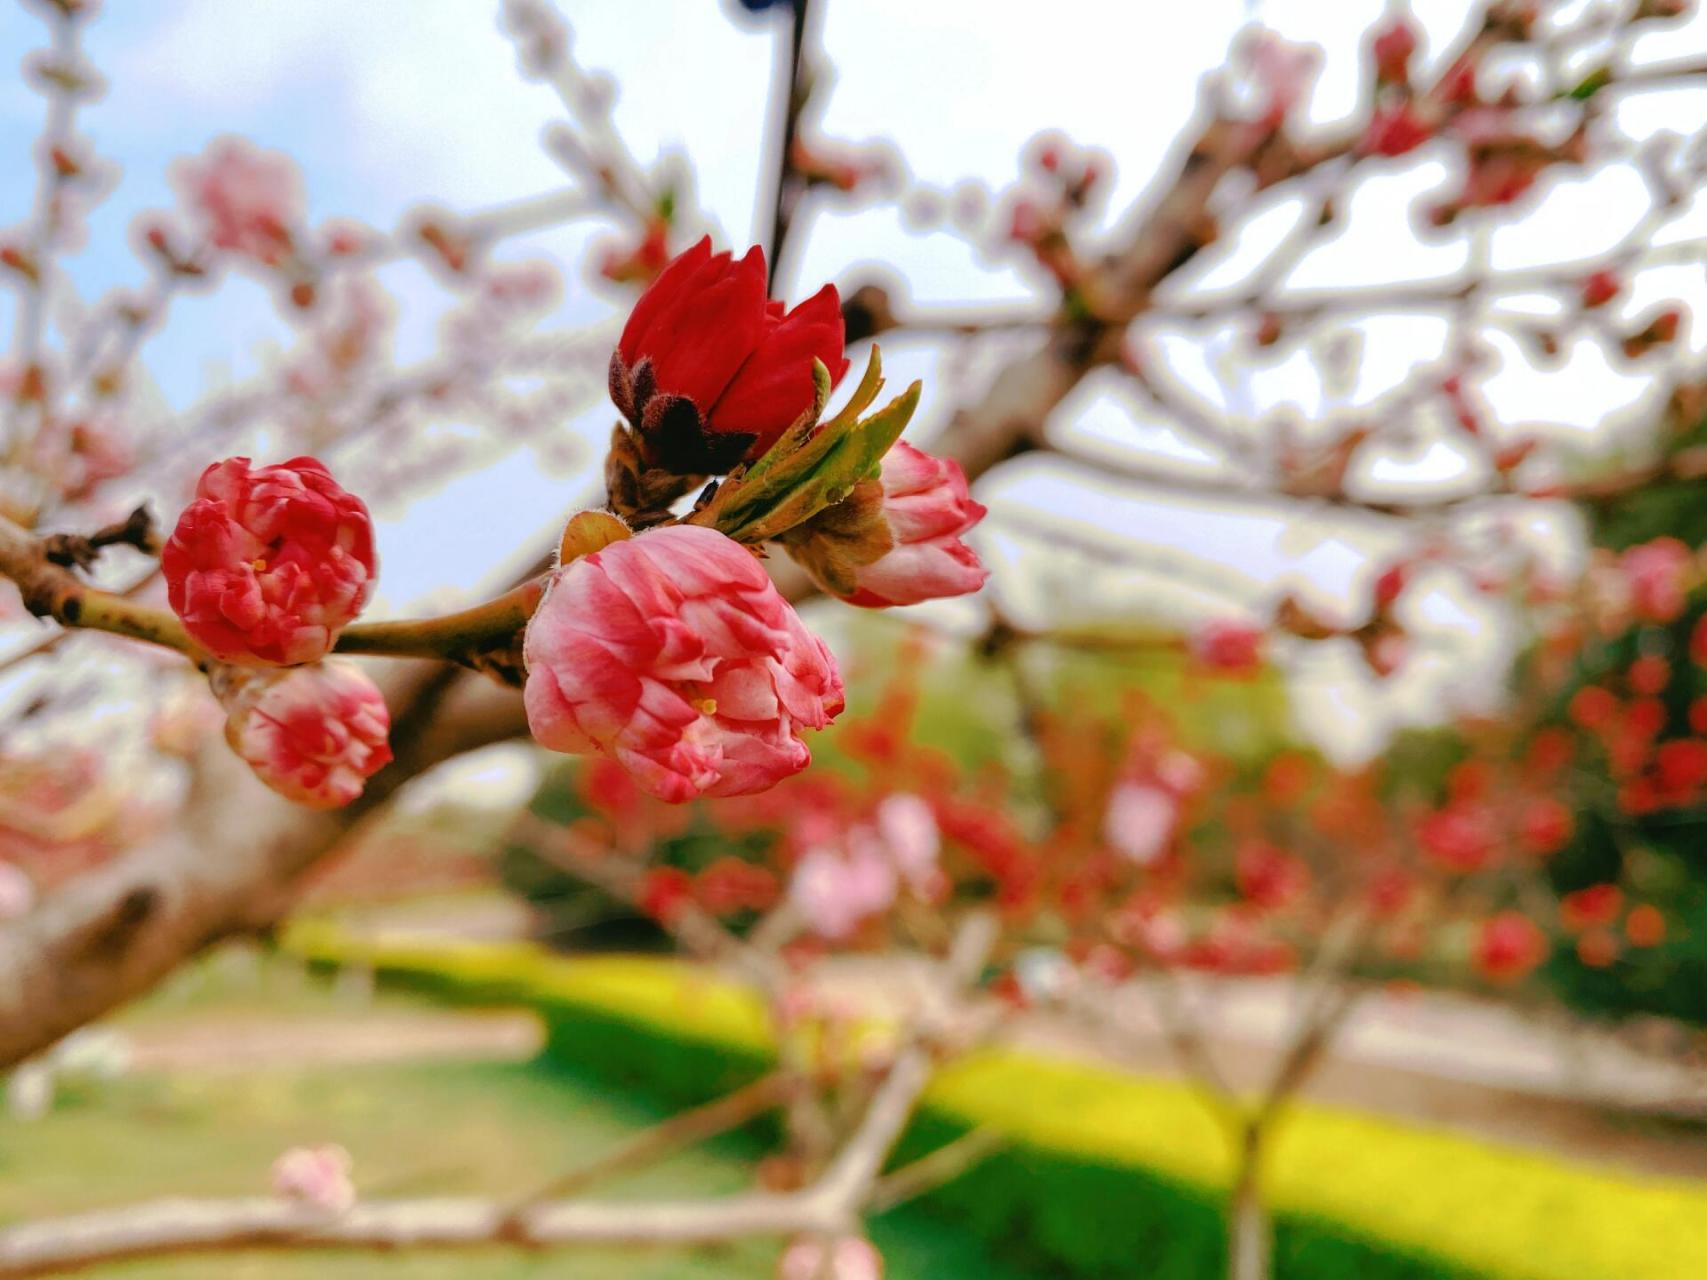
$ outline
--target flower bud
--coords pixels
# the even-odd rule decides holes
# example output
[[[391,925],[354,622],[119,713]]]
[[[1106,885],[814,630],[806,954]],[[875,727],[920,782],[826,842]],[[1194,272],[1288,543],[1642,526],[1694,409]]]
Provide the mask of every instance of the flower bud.
[[[900,440],[884,456],[881,475],[883,515],[894,543],[886,554],[854,571],[854,590],[844,597],[850,603],[866,607],[904,605],[977,591],[989,576],[974,551],[960,539],[984,516],[986,509],[970,497],[967,482],[959,463],[934,457]]]
[[[220,660],[246,664],[293,665],[312,661],[329,653],[338,632],[358,615],[372,590],[376,563],[371,520],[363,502],[340,487],[320,461],[305,456],[252,471],[249,459],[238,456],[207,468],[161,555],[169,602],[193,638]]]
[[[524,701],[534,739],[554,751],[607,754],[629,771],[647,792],[665,801],[756,793],[803,769],[811,758],[800,732],[825,727],[844,706],[842,683],[832,654],[804,625],[748,550],[712,529],[682,525],[653,529],[587,554],[557,570],[525,634],[524,653],[527,671]]]
[[[837,291],[830,284],[791,311],[767,298],[764,250],[754,247],[738,262],[727,252],[712,255],[708,236],[673,260],[638,300],[612,357],[610,376],[612,398],[645,441],[654,463],[665,470],[698,474],[724,472],[742,460],[759,457],[817,400],[812,361],[822,360],[835,383],[845,373],[844,328]]]
[[[216,689],[228,711],[226,739],[268,787],[296,802],[315,808],[335,808],[348,804],[362,793],[366,779],[391,760],[389,712],[378,688],[360,669],[349,663],[332,661],[280,672],[249,672],[230,668],[215,678]]]

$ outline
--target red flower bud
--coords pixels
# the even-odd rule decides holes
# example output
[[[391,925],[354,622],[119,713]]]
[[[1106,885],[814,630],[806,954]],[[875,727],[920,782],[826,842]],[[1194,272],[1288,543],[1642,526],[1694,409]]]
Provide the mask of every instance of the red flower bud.
[[[1215,620],[1200,628],[1192,638],[1190,647],[1193,657],[1202,665],[1216,672],[1231,675],[1251,675],[1260,668],[1262,661],[1263,633],[1259,628],[1245,623],[1227,620]]]
[[[1490,816],[1479,804],[1454,804],[1425,816],[1418,824],[1417,835],[1425,853],[1446,870],[1466,874],[1480,870],[1487,865],[1494,852],[1496,835]]]
[[[1474,948],[1473,957],[1476,968],[1486,979],[1498,983],[1512,983],[1526,976],[1542,963],[1548,953],[1548,943],[1540,928],[1520,912],[1508,911],[1491,917],[1481,925]]]
[[[1632,662],[1627,673],[1627,681],[1631,690],[1640,695],[1656,695],[1662,692],[1670,681],[1671,671],[1667,660],[1656,655],[1645,655]]]
[[[358,668],[346,662],[325,662],[286,671],[250,674],[221,695],[228,711],[226,739],[268,787],[294,801],[315,808],[342,807],[360,796],[367,778],[390,760],[388,710],[378,687]]]
[[[1568,713],[1573,722],[1585,729],[1596,730],[1608,725],[1617,712],[1619,704],[1615,696],[1603,687],[1590,685],[1578,690],[1573,696],[1568,707]]]
[[[1309,868],[1301,860],[1261,839],[1244,842],[1238,849],[1235,860],[1235,882],[1240,894],[1255,906],[1267,909],[1281,909],[1307,891],[1310,883]]]
[[[1386,25],[1376,31],[1370,44],[1378,82],[1403,83],[1408,80],[1408,64],[1418,45],[1416,33],[1409,21],[1403,15],[1393,17]]]
[[[1659,945],[1665,939],[1667,932],[1667,923],[1662,911],[1650,904],[1644,903],[1633,907],[1628,914],[1624,923],[1625,936],[1633,947],[1650,947]]]
[[[1523,848],[1529,853],[1543,856],[1555,852],[1568,841],[1574,831],[1574,817],[1568,806],[1553,797],[1538,797],[1528,802],[1520,813],[1518,836]]]
[[[1404,589],[1408,581],[1409,569],[1405,563],[1397,563],[1390,566],[1377,577],[1374,587],[1373,600],[1375,608],[1378,612],[1387,610],[1397,599]]]
[[[642,882],[638,902],[642,911],[665,925],[670,925],[693,900],[693,879],[686,871],[675,867],[658,867],[647,872]]]
[[[249,459],[237,457],[210,466],[199,479],[195,499],[184,512],[161,555],[169,602],[193,638],[218,658],[239,663],[289,665],[313,661],[329,652],[338,632],[358,615],[372,590],[376,565],[371,520],[363,502],[340,487],[320,461],[306,456],[252,471]]]
[[[1616,962],[1620,950],[1618,941],[1609,929],[1593,929],[1578,939],[1576,950],[1579,960],[1587,967],[1600,969],[1609,967]]]
[[[1594,308],[1602,306],[1613,300],[1621,290],[1621,282],[1614,272],[1607,270],[1600,270],[1591,274],[1582,281],[1581,294],[1583,306],[1587,308]]]
[[[712,255],[708,236],[672,261],[638,300],[613,355],[610,376],[613,400],[644,439],[659,466],[684,473],[720,472],[765,452],[791,423],[811,409],[816,395],[811,362],[821,359],[835,384],[846,371],[843,323],[837,291],[830,284],[791,311],[767,299],[764,251],[756,246],[737,262],[728,252]]]
[[[1707,783],[1707,743],[1695,738],[1680,738],[1660,744],[1655,753],[1654,762],[1658,786],[1668,794],[1685,800]]]
[[[1566,928],[1575,932],[1612,923],[1617,919],[1622,907],[1623,895],[1617,885],[1604,883],[1591,886],[1565,894],[1560,901],[1560,919]]]

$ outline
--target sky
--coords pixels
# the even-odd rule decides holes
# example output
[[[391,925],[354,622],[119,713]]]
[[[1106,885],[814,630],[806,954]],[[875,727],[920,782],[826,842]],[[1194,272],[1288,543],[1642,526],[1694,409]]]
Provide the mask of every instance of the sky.
[[[311,220],[347,214],[385,228],[422,200],[465,211],[564,185],[539,139],[561,110],[548,88],[525,82],[485,0],[154,0],[108,4],[88,42],[110,89],[85,118],[86,133],[124,172],[68,269],[84,297],[141,277],[126,237],[137,212],[170,204],[169,162],[231,132],[301,161]],[[1324,129],[1357,107],[1362,33],[1383,14],[1383,0],[1198,1],[1186,7],[1131,0],[1056,0],[1010,21],[985,0],[826,0],[821,35],[836,69],[820,122],[831,137],[891,139],[916,182],[941,189],[1012,182],[1024,142],[1046,126],[1110,153],[1115,175],[1105,217],[1112,223],[1150,188],[1196,103],[1199,85],[1253,20],[1324,49],[1309,118]],[[1020,459],[981,486],[994,512],[982,542],[1020,614],[1155,612],[1180,620],[1249,612],[1284,587],[1343,604],[1354,600],[1395,535],[1375,522],[1346,525],[1136,488],[1100,473],[1094,459],[1134,455],[1210,475],[1223,465],[1132,400],[1114,378],[1089,379],[1049,426],[1091,464],[1051,456]],[[562,5],[582,65],[608,71],[619,88],[614,121],[639,159],[691,155],[704,230],[737,247],[758,236],[767,100],[778,69],[777,26],[714,0],[570,0]],[[383,571],[378,610],[396,612],[485,583],[585,491],[613,410],[596,401],[562,428],[588,445],[571,459],[525,446],[378,511]],[[781,287],[796,299],[826,280],[856,282],[881,263],[919,307],[1048,305],[1039,280],[943,231],[920,233],[893,207],[813,207]],[[1305,728],[1351,754],[1373,750],[1390,725],[1439,713],[1444,694],[1486,697],[1504,652],[1496,629],[1444,583],[1418,603],[1417,625],[1444,638],[1404,681],[1378,688],[1346,653],[1313,654],[1294,670]],[[1236,421],[1256,422],[1281,405],[1312,421],[1363,408],[1442,344],[1439,320],[1412,316],[1368,321],[1346,331],[1363,361],[1347,388],[1323,388],[1319,349],[1259,362],[1235,339],[1176,336],[1163,342],[1179,382]],[[1446,173],[1426,158],[1388,165],[1354,194],[1346,228],[1292,278],[1299,289],[1322,290],[1449,274],[1463,266],[1462,246],[1417,235],[1412,208]],[[268,295],[256,283],[234,275],[215,293],[188,301],[144,354],[165,403],[176,408],[255,375],[287,334]],[[1496,267],[1585,258],[1615,242],[1640,211],[1640,181],[1626,165],[1562,183],[1487,247]],[[1567,352],[1567,377],[1531,367],[1521,352],[1506,352],[1484,391],[1502,418],[1587,444],[1604,417],[1634,403],[1647,387],[1586,349]],[[596,221],[528,237],[503,252],[557,262],[566,286],[554,324],[614,327],[630,300],[584,271],[588,247],[610,233]],[[1012,352],[999,341],[969,355],[935,342],[897,341],[884,349],[893,384],[927,379],[917,431],[926,440],[957,399]],[[1284,203],[1254,201],[1250,217],[1187,274],[1193,289],[1229,288],[1290,222]],[[1077,536],[1147,548],[1164,573],[1084,563],[1003,526],[1004,514],[1060,521]],[[404,263],[383,276],[400,301],[399,363],[429,354],[445,299],[423,270]],[[1618,119],[1637,138],[1707,124],[1707,93],[1629,103]],[[41,118],[41,101],[10,77],[0,82],[0,149],[21,172]],[[14,64],[40,43],[41,24],[17,6],[0,7],[0,54]],[[1424,439],[1415,456],[1384,461],[1390,477],[1451,476],[1462,459]],[[1700,289],[1699,264],[1640,280],[1629,306]],[[1642,50],[1643,57],[1677,59],[1707,50],[1707,24],[1697,21]],[[1413,9],[1435,42],[1458,29],[1467,3],[1427,0]],[[0,227],[23,217],[29,184],[0,185]]]

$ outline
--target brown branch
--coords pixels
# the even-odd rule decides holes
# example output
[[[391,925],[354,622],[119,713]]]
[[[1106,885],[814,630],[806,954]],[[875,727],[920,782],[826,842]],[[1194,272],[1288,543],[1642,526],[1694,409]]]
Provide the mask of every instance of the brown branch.
[[[702,1244],[846,1229],[846,1221],[828,1201],[808,1193],[758,1193],[680,1202],[558,1202],[535,1207],[514,1218],[499,1201],[453,1198],[360,1203],[340,1216],[278,1199],[166,1200],[0,1229],[0,1277],[9,1280],[63,1273],[102,1263],[168,1255],[270,1249],[362,1249],[386,1251],[408,1248],[542,1247],[595,1244]]]
[[[56,161],[56,155],[71,151],[76,114],[85,92],[67,82],[48,85],[48,111],[43,133],[36,146],[37,186],[25,238],[24,255],[30,267],[21,287],[13,336],[15,364],[27,374],[39,371],[51,294],[56,282],[54,251],[63,215],[62,194],[71,177]],[[45,11],[52,28],[52,64],[70,78],[81,71],[81,26],[84,15],[60,6]],[[9,395],[0,438],[5,453],[15,455],[29,433],[22,415],[27,402],[35,414],[42,410],[42,400]]]
[[[1515,269],[1483,276],[1345,288],[1287,298],[1256,290],[1194,298],[1157,299],[1147,313],[1172,320],[1221,322],[1231,315],[1260,311],[1291,319],[1314,318],[1329,314],[1388,312],[1451,307],[1488,294],[1577,293],[1586,277],[1601,269],[1637,270],[1654,265],[1698,262],[1707,251],[1707,239],[1692,239],[1645,250],[1638,255],[1630,249],[1615,250],[1596,259],[1561,267]]]
[[[0,674],[30,659],[52,651],[75,633],[75,628],[60,627],[50,631],[36,640],[0,658]],[[160,577],[161,569],[156,562],[143,577],[118,593],[124,598],[133,599],[148,589]]]
[[[674,1116],[638,1134],[593,1161],[559,1177],[514,1207],[510,1216],[519,1222],[529,1210],[549,1201],[576,1196],[596,1184],[657,1162],[677,1151],[737,1127],[780,1104],[786,1092],[784,1077],[774,1071],[724,1096]]]
[[[175,616],[167,610],[139,603],[129,597],[89,587],[67,569],[49,559],[53,546],[0,515],[0,575],[16,583],[26,609],[38,617],[50,618],[64,626],[102,630],[178,650],[198,662],[206,659]]]
[[[788,11],[788,58],[779,95],[778,122],[778,152],[773,176],[772,207],[767,245],[769,254],[767,289],[773,293],[796,207],[804,188],[794,164],[794,152],[800,118],[809,97],[811,70],[805,51],[811,0],[788,0],[782,7]]]
[[[952,1181],[1008,1145],[1009,1138],[990,1129],[973,1129],[922,1157],[900,1167],[877,1181],[867,1203],[869,1212],[881,1213]]]

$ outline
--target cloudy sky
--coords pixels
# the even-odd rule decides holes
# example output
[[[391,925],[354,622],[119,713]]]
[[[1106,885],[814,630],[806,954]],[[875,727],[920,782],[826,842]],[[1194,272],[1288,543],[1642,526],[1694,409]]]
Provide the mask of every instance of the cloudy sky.
[[[539,138],[561,110],[550,91],[517,76],[513,53],[484,0],[157,0],[108,4],[88,43],[111,87],[83,122],[100,153],[122,164],[122,183],[91,219],[89,244],[69,265],[83,295],[142,279],[126,231],[138,211],[172,204],[166,166],[220,134],[239,133],[301,161],[312,220],[347,214],[384,228],[423,200],[466,211],[563,185]],[[821,123],[831,137],[892,140],[916,182],[946,190],[967,181],[998,189],[1014,179],[1023,142],[1046,126],[1108,151],[1115,163],[1110,222],[1142,197],[1194,107],[1199,84],[1254,19],[1325,52],[1310,117],[1324,127],[1357,109],[1362,32],[1382,15],[1382,0],[1198,1],[1186,6],[1111,0],[1063,0],[1006,10],[979,0],[826,0],[821,31],[836,71]],[[1240,611],[1282,583],[1349,600],[1391,536],[1377,527],[1341,528],[1130,489],[1079,463],[1024,460],[984,486],[997,515],[984,547],[998,562],[1036,567],[1037,546],[1001,535],[1003,511],[1063,520],[1086,537],[1138,538],[1188,575],[1084,569],[1099,604],[1117,610],[1139,603],[1184,617]],[[737,246],[759,235],[766,110],[777,67],[776,26],[713,0],[567,0],[578,60],[617,81],[616,124],[643,164],[670,152],[691,157],[705,229]],[[383,609],[402,609],[449,583],[471,586],[547,526],[583,486],[596,452],[590,445],[578,467],[523,447],[382,510]],[[892,207],[816,207],[782,286],[794,297],[885,263],[918,306],[1046,303],[1036,279],[947,232],[919,233]],[[1364,365],[1337,399],[1317,375],[1316,351],[1252,363],[1246,344],[1211,338],[1169,348],[1183,383],[1249,421],[1288,403],[1307,421],[1368,403],[1442,345],[1440,321],[1411,315],[1355,327]],[[1355,193],[1345,231],[1299,269],[1298,287],[1321,289],[1451,274],[1465,263],[1461,242],[1418,239],[1411,207],[1447,176],[1435,160],[1389,164]],[[239,276],[182,306],[145,358],[171,406],[252,377],[287,334],[264,290]],[[1487,249],[1496,268],[1590,257],[1614,243],[1641,212],[1641,182],[1628,167],[1609,166],[1551,188],[1522,226],[1496,234]],[[1583,436],[1645,388],[1587,348],[1567,352],[1568,377],[1503,356],[1485,391],[1505,420]],[[1051,427],[1083,453],[1137,449],[1200,472],[1220,466],[1106,382],[1091,382]],[[567,285],[557,324],[610,325],[628,301],[588,277],[586,249],[610,229],[593,222],[530,237],[505,249],[514,258],[546,256],[560,265]],[[1380,705],[1405,717],[1436,707],[1470,652],[1489,662],[1498,652],[1449,595],[1428,602],[1422,618],[1462,637]],[[922,433],[954,406],[948,391],[1002,360],[998,345],[967,366],[935,343],[896,342],[884,354],[897,379],[927,377]],[[1375,694],[1333,659],[1304,679],[1321,729],[1373,742]],[[396,355],[404,364],[430,353],[443,297],[418,268],[402,264],[385,273],[403,308]],[[1198,272],[1198,287],[1229,285],[1287,226],[1286,208],[1259,209]],[[1632,99],[1617,119],[1636,138],[1707,124],[1707,93]],[[21,174],[41,117],[41,100],[11,77],[0,83],[0,147]],[[14,64],[40,43],[42,25],[15,5],[0,8],[0,48]],[[1629,306],[1698,289],[1698,264],[1641,280]],[[1643,58],[1684,58],[1707,49],[1707,25],[1697,22],[1641,49]],[[1431,0],[1414,8],[1436,45],[1459,28],[1467,3]],[[1460,461],[1433,444],[1391,466],[1448,477]],[[31,191],[20,181],[0,185],[0,226],[22,219]],[[595,441],[609,427],[609,405],[594,405],[563,429]],[[1018,607],[1062,608],[1033,573]]]

